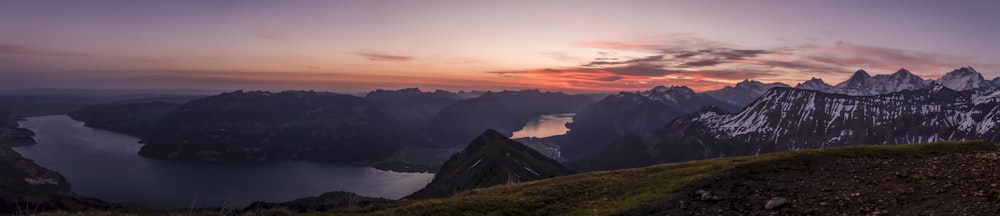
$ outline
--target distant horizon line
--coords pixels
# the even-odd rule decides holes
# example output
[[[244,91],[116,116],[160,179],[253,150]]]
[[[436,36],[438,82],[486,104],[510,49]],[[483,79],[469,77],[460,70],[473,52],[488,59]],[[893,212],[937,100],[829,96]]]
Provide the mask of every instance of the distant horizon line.
[[[453,93],[470,92],[496,92],[509,91],[536,90],[544,92],[558,92],[574,94],[614,94],[622,92],[637,92],[628,90],[598,91],[573,91],[538,88],[502,89],[480,89],[482,90],[468,89],[450,90],[439,88],[424,88],[418,86],[395,88],[376,88],[369,90],[348,91],[327,89],[315,89],[265,88],[255,89],[251,88],[219,89],[179,88],[69,88],[47,87],[25,88],[6,88],[0,87],[0,95],[18,95],[10,92],[25,91],[30,94],[56,94],[52,92],[29,92],[32,91],[53,91],[61,93],[67,92],[88,91],[87,93],[94,93],[102,91],[114,92],[120,94],[130,91],[140,94],[144,91],[147,93],[164,92],[162,93],[173,92],[177,93],[186,92],[198,95],[211,95],[239,91],[260,91],[273,92],[296,91],[312,91],[338,93],[352,95],[361,95],[380,90],[391,91],[395,91],[407,89],[416,89],[421,92],[432,93],[436,91],[444,91]],[[766,82],[748,78],[720,88],[694,92],[701,93],[723,89],[727,87],[735,87],[737,84],[749,81],[759,82],[763,84],[783,84],[795,88],[792,84],[781,82]],[[863,68],[855,70],[855,72],[863,71],[873,77],[880,75],[889,75],[897,73],[901,70],[911,71],[909,69],[903,68],[898,69],[894,72],[888,73],[871,74]],[[964,66],[945,73],[945,74],[968,68],[972,71],[982,75],[982,73],[977,71],[971,66]],[[649,88],[650,90],[661,86],[666,87],[682,86],[690,88],[689,86],[683,85],[657,85]],[[928,79],[910,72],[911,74],[924,80],[933,81],[937,79]],[[1000,76],[990,79],[983,77],[986,81],[1000,79]],[[823,78],[813,77],[810,79],[818,79],[826,83]],[[801,84],[810,80],[804,80],[794,84]],[[831,83],[826,84],[835,85]]]

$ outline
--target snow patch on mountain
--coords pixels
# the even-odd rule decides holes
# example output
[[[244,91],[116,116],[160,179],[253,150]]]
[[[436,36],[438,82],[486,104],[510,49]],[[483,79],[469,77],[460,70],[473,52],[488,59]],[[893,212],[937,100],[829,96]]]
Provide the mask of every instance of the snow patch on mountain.
[[[944,86],[954,90],[962,91],[965,90],[986,89],[993,88],[997,86],[994,82],[985,80],[982,75],[973,68],[969,66],[960,68],[947,73],[936,81]]]
[[[836,144],[858,138],[859,128],[866,133],[873,133],[864,128],[899,132],[884,132],[896,137],[887,137],[885,142],[890,144],[944,140],[956,138],[974,138],[983,135],[997,133],[996,122],[1000,121],[1000,93],[979,94],[967,91],[958,92],[936,85],[920,90],[910,91],[874,96],[850,96],[789,89],[773,89],[739,113],[729,114],[720,114],[712,112],[696,113],[690,121],[703,123],[709,131],[711,137],[728,137],[755,143],[784,143],[790,149],[817,147]],[[804,138],[803,133],[826,138],[817,140]]]
[[[733,86],[727,86],[721,89],[705,92],[705,94],[722,101],[741,107],[745,106],[750,103],[755,99],[759,97],[772,88],[779,87],[791,87],[786,84],[778,82],[772,83],[763,83],[758,81],[746,79]]]

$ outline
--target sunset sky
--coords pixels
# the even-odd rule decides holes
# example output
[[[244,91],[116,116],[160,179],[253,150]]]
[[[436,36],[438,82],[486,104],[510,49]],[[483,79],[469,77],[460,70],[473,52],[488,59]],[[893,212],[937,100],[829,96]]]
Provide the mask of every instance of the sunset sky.
[[[203,1],[97,0],[92,1],[0,0],[0,88],[173,89],[310,89],[349,92],[410,87],[453,90],[491,90],[532,88],[578,92],[599,92],[646,89],[658,85],[686,85],[698,91],[714,89],[746,79],[794,84],[815,76],[836,84],[860,68],[874,74],[891,73],[902,67],[926,78],[935,78],[955,68],[971,65],[990,79],[1000,75],[1000,4],[995,1],[778,1],[330,1]]]

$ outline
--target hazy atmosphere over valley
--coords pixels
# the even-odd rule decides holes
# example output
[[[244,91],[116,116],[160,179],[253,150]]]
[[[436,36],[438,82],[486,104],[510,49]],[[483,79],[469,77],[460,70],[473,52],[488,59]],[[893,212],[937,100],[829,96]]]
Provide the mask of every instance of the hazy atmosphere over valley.
[[[317,1],[154,1],[0,0],[0,174],[0,214],[29,215],[817,215],[1000,215],[1000,81],[999,4],[992,1],[466,1]]]

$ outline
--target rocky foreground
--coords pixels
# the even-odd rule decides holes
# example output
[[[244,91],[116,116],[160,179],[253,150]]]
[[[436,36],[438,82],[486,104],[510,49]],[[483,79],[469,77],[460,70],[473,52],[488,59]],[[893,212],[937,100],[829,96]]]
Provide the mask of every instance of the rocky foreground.
[[[835,158],[825,157],[797,158],[781,163],[764,163],[705,181],[696,187],[689,188],[681,197],[662,201],[631,212],[640,215],[820,215],[1000,215],[1000,152],[995,148],[959,153],[930,153],[926,155],[895,156],[874,154],[870,157],[853,157]]]

